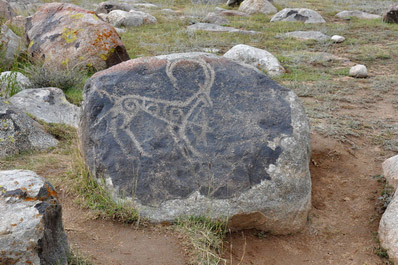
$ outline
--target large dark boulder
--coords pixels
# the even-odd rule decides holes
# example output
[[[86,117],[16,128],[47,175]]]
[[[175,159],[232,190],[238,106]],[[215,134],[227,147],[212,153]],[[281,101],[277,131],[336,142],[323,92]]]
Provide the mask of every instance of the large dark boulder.
[[[67,257],[69,253],[69,247],[62,223],[62,208],[57,198],[57,193],[51,184],[41,177],[31,171],[23,170],[12,170],[8,171],[0,171],[0,208],[1,212],[0,219],[0,264],[21,264],[50,265],[57,264],[62,265],[67,264]]]
[[[397,23],[398,25],[398,4],[394,6],[393,6],[386,12],[385,13],[383,17],[383,21],[389,23]]]
[[[233,217],[232,223],[244,228],[256,228],[277,233],[289,233],[299,230],[305,223],[310,205],[311,183],[308,165],[310,153],[309,140],[309,125],[302,106],[296,95],[288,89],[281,87],[258,70],[215,55],[195,53],[136,59],[128,61],[96,74],[85,85],[85,97],[81,118],[80,136],[85,158],[90,170],[97,179],[101,179],[117,198],[132,199],[142,215],[154,221],[170,221],[180,216],[203,215],[214,217]],[[260,218],[253,221],[253,215]]]
[[[28,53],[35,62],[40,63],[44,63],[45,67],[53,69],[72,69],[78,67],[92,67],[97,70],[101,70],[129,59],[127,52],[119,36],[113,27],[98,17],[95,13],[72,4],[60,3],[50,3],[42,6],[32,17],[28,19],[26,27],[26,33],[29,44]]]

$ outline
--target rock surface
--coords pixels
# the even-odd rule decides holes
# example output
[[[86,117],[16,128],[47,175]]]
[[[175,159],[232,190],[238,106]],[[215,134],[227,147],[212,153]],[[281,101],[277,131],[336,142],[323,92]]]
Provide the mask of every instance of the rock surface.
[[[232,6],[239,5],[244,1],[242,0],[228,0],[227,3],[228,6]]]
[[[0,252],[0,264],[55,264],[66,265],[69,252],[69,248],[62,222],[62,211],[61,206],[57,199],[57,193],[51,184],[33,172],[25,170],[12,170],[8,171],[0,171]]]
[[[386,248],[389,258],[389,260],[395,263],[398,263],[398,224],[397,220],[398,212],[398,197],[396,191],[392,200],[389,204],[380,221],[378,233],[380,244],[385,250]]]
[[[349,76],[359,78],[366,78],[368,75],[367,69],[365,65],[358,64],[350,68],[349,75]]]
[[[225,16],[250,16],[246,13],[234,10],[221,10],[223,11],[218,11],[220,15]]]
[[[97,70],[101,70],[129,59],[127,52],[119,36],[113,27],[99,18],[95,13],[71,4],[61,3],[50,3],[42,6],[27,23],[27,36],[29,43],[28,53],[35,62],[44,62],[44,67],[48,67],[54,69],[71,69],[75,67],[92,67]]]
[[[233,33],[252,34],[258,34],[258,32],[254,31],[250,31],[237,29],[232,27],[228,27],[222,26],[216,24],[204,23],[197,23],[187,27],[188,30],[195,31],[200,30],[214,32],[226,32]]]
[[[332,41],[336,43],[340,43],[345,41],[345,37],[338,35],[333,35],[331,38]]]
[[[398,155],[396,155],[384,161],[382,165],[384,177],[385,177],[388,183],[396,189],[398,186]]]
[[[389,23],[397,23],[398,25],[398,4],[396,5],[391,7],[383,16],[383,21]]]
[[[129,5],[124,3],[106,2],[101,2],[97,8],[96,7],[95,13],[98,14],[102,13],[107,14],[114,10],[122,10],[127,12],[131,10],[133,8]]]
[[[144,22],[144,18],[140,15],[136,14],[132,14],[132,13],[120,10],[112,10],[106,17],[107,21],[115,27],[136,27],[140,26],[145,23]]]
[[[4,0],[0,0],[0,19],[7,20],[11,19],[12,17],[16,16],[16,14],[15,12],[8,2]]]
[[[269,1],[265,0],[245,0],[240,4],[239,11],[241,11],[251,15],[254,14],[258,13],[269,14],[273,14],[277,12],[277,10]]]
[[[231,59],[235,61],[245,63],[253,66],[265,71],[272,76],[278,76],[284,73],[284,68],[280,64],[277,58],[267,51],[246,45],[240,44],[233,47],[228,51],[224,55],[224,57]]]
[[[203,20],[204,22],[209,23],[220,25],[224,25],[229,23],[228,19],[227,19],[224,17],[219,15],[219,14],[213,12],[209,12]]]
[[[74,127],[78,127],[80,108],[72,104],[67,101],[63,92],[61,89],[51,87],[47,88],[28,89],[20,92],[9,99],[9,102],[25,112],[34,115],[35,117],[48,123],[63,123]]]
[[[356,10],[354,11],[342,11],[335,15],[338,16],[336,17],[348,19],[351,17],[356,17],[362,19],[378,19],[382,17],[379,15],[371,14],[361,11]]]
[[[21,50],[23,50],[22,43],[22,39],[18,36],[10,29],[4,24],[0,26],[0,54],[4,54],[4,59],[2,62],[3,65],[7,65],[11,64],[14,60],[20,53]]]
[[[254,67],[240,64],[216,55],[200,53],[188,53],[137,59],[128,61],[96,74],[85,84],[85,95],[79,133],[87,164],[95,177],[104,180],[107,188],[112,191],[115,197],[133,200],[141,215],[153,221],[171,221],[180,216],[234,217],[234,223],[239,224],[240,213],[245,217],[254,215],[259,217],[256,221],[234,228],[256,228],[278,234],[285,234],[298,231],[305,225],[311,199],[311,182],[308,165],[310,155],[309,136],[309,125],[303,108],[297,96],[289,90],[281,87]]]
[[[24,151],[28,151],[34,149],[38,149],[40,150],[55,146],[58,144],[57,140],[50,135],[46,133],[38,123],[34,121],[20,110],[15,107],[0,100],[0,157],[3,157],[17,154]]]
[[[157,23],[157,19],[153,16],[148,13],[142,11],[130,10],[129,13],[131,13],[135,15],[140,15],[143,19],[144,24],[150,24]]]
[[[273,16],[270,21],[273,22],[279,21],[300,22],[300,21],[306,23],[324,23],[326,22],[320,14],[313,10],[304,8],[285,8]]]
[[[295,32],[290,32],[278,35],[276,36],[279,37],[285,38],[283,37],[293,38],[301,40],[311,40],[322,41],[326,41],[330,39],[330,37],[326,35],[321,32],[317,31],[293,31]]]

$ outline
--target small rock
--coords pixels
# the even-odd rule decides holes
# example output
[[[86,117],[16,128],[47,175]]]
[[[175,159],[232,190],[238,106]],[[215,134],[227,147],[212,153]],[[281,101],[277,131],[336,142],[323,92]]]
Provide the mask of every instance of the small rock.
[[[345,41],[345,38],[343,36],[337,35],[333,35],[331,38],[332,41],[336,43],[340,43]]]
[[[240,17],[250,16],[246,13],[234,10],[227,10],[219,12],[220,15],[225,16],[242,16]]]
[[[122,10],[127,12],[131,10],[132,8],[130,5],[122,3],[108,2],[104,2],[100,4],[95,11],[96,14],[100,14],[102,13],[107,14],[114,10]]]
[[[121,10],[112,10],[107,16],[107,21],[115,27],[136,27],[140,26],[144,23],[144,17],[138,14],[133,14],[129,12]]]
[[[8,102],[6,103],[0,100],[0,116],[1,120],[0,127],[0,157],[18,154],[24,151],[28,151],[36,149],[41,150],[56,146],[58,142],[55,138],[45,132],[40,124],[33,120],[19,109]]]
[[[57,197],[57,193],[52,185],[34,172],[25,170],[11,170],[7,171],[0,171],[0,264],[54,264],[67,265],[67,257],[70,251],[67,239],[62,222],[62,209]]]
[[[368,74],[367,69],[365,65],[358,64],[352,67],[351,68],[349,72],[349,76],[359,78],[364,78],[368,77]]]
[[[204,22],[209,23],[220,25],[224,25],[229,23],[229,21],[224,17],[220,16],[220,15],[213,12],[211,12],[207,14],[207,15],[203,20]]]
[[[321,32],[317,31],[293,31],[295,32],[290,32],[282,34],[277,35],[277,37],[282,37],[282,38],[286,37],[293,38],[301,40],[311,40],[322,41],[326,41],[330,39],[330,37],[326,35]]]
[[[285,8],[276,14],[271,18],[270,22],[283,21],[295,22],[300,21],[306,23],[324,23],[326,22],[320,14],[313,10],[304,8]]]
[[[388,183],[396,189],[398,186],[398,155],[396,155],[384,161],[382,165],[384,177],[385,177]]]
[[[191,25],[186,29],[193,31],[201,30],[205,31],[216,32],[226,32],[233,33],[252,34],[257,34],[260,32],[252,31],[242,30],[231,27],[219,26],[221,25],[206,23],[198,23]]]
[[[151,9],[155,9],[160,8],[157,5],[148,3],[137,3],[132,6],[139,8]]]
[[[131,13],[135,15],[139,15],[142,16],[144,24],[152,24],[157,23],[157,19],[153,16],[148,13],[140,11],[132,10],[130,10],[129,13]]]
[[[335,15],[340,18],[349,19],[350,17],[354,17],[362,19],[377,19],[382,17],[379,15],[371,14],[364,12],[356,10],[354,11],[342,11]]]
[[[386,11],[383,17],[383,21],[387,23],[394,23],[398,24],[398,5],[394,5],[396,6],[392,6],[387,12]]]
[[[35,116],[35,117],[48,123],[63,123],[74,127],[78,127],[80,108],[68,102],[62,90],[58,88],[38,88],[36,89],[27,89],[20,92],[9,99],[10,103],[16,106],[20,109]]]
[[[241,44],[235,46],[225,53],[224,57],[231,59],[235,61],[245,63],[266,71],[270,76],[278,76],[284,73],[284,68],[280,64],[277,58],[267,51],[246,45]]]
[[[240,4],[239,11],[241,11],[251,15],[254,14],[258,13],[267,14],[273,14],[277,12],[277,10],[269,1],[265,0],[245,0]]]
[[[160,11],[164,14],[169,15],[177,15],[177,12],[175,10],[169,9],[163,9]]]
[[[398,212],[398,197],[396,192],[392,200],[389,204],[380,221],[378,232],[380,244],[385,250],[386,248],[389,258],[389,260],[393,262],[394,264],[398,263],[398,224],[397,220]]]

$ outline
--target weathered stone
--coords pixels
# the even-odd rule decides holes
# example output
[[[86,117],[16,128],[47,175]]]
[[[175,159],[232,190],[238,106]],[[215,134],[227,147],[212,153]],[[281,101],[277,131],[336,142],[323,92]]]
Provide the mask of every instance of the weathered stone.
[[[27,89],[20,92],[9,99],[9,102],[25,112],[34,115],[35,117],[48,123],[63,123],[74,127],[78,127],[80,108],[68,102],[62,90],[58,88],[50,88]]]
[[[383,215],[380,221],[378,232],[379,240],[380,240],[380,244],[385,250],[386,248],[389,258],[389,260],[395,263],[398,263],[398,224],[397,220],[398,212],[398,199],[397,192],[395,192],[394,196]]]
[[[362,11],[356,10],[354,11],[342,11],[335,15],[338,16],[336,17],[347,19],[354,17],[362,19],[378,19],[382,17],[380,15],[370,14]]]
[[[269,14],[273,14],[277,12],[277,10],[269,1],[265,0],[244,0],[240,5],[239,10],[248,14],[254,14],[258,13]]]
[[[272,76],[279,76],[284,72],[284,68],[280,64],[277,58],[267,51],[246,45],[240,44],[235,46],[225,53],[224,57],[231,59],[235,61],[245,63],[253,66],[265,71]]]
[[[135,8],[148,9],[157,9],[160,7],[154,4],[148,3],[137,3],[133,5]]]
[[[368,75],[367,69],[365,65],[358,64],[350,68],[349,75],[349,76],[359,78],[366,78]]]
[[[31,87],[31,83],[29,79],[26,76],[19,72],[15,72],[8,71],[4,72],[0,72],[0,98],[5,96],[6,91],[8,91],[7,87],[13,86],[15,89],[22,90]]]
[[[99,4],[95,11],[96,14],[100,14],[102,13],[107,14],[114,10],[120,10],[128,12],[129,11],[132,9],[133,9],[130,5],[123,3],[107,2],[103,2]]]
[[[18,36],[10,29],[4,24],[0,26],[0,53],[4,55],[2,63],[4,65],[10,65],[23,49],[22,45],[22,39]]]
[[[16,16],[6,22],[6,25],[12,25],[17,27],[23,29],[24,33],[25,32],[25,28],[27,20],[27,18],[23,16]]]
[[[59,3],[50,3],[42,6],[39,10],[27,23],[27,36],[29,43],[28,53],[35,62],[44,62],[44,67],[55,69],[61,69],[90,66],[98,70],[101,70],[129,59],[127,52],[118,34],[112,26],[98,18],[95,13],[71,4]]]
[[[385,177],[388,183],[396,189],[398,186],[398,155],[396,155],[384,161],[382,165],[384,177]]]
[[[58,142],[50,135],[44,132],[43,128],[20,110],[9,103],[8,104],[0,100],[0,157],[3,157],[17,154],[24,151],[28,151],[34,149],[42,150],[51,147],[56,146]]]
[[[326,22],[322,17],[320,14],[313,10],[304,8],[285,8],[273,16],[270,21],[273,22],[279,21],[300,22],[300,21],[306,23],[324,23]]]
[[[157,19],[153,16],[148,13],[140,11],[132,10],[131,10],[128,12],[133,14],[142,16],[144,24],[150,24],[157,23]]]
[[[250,31],[237,29],[232,27],[228,27],[222,26],[216,24],[204,23],[197,23],[187,27],[188,30],[195,31],[200,30],[204,31],[217,32],[226,32],[233,33],[252,34],[258,34],[258,32],[254,31]]]
[[[349,59],[344,57],[340,57],[330,53],[322,52],[314,52],[299,50],[300,51],[295,51],[285,52],[281,53],[284,54],[282,55],[288,57],[290,61],[294,64],[302,65],[315,64],[321,64],[326,66],[329,63],[337,63],[340,65],[349,65],[353,64]]]
[[[220,15],[213,12],[211,12],[207,14],[207,16],[202,20],[205,22],[220,25],[224,25],[229,23],[229,22],[225,17],[221,16]]]
[[[340,43],[345,41],[345,38],[343,36],[337,35],[333,35],[331,38],[332,41],[336,43]]]
[[[116,27],[135,27],[140,26],[144,24],[144,20],[142,16],[137,14],[132,14],[132,13],[120,10],[112,10],[107,16],[107,21],[111,24]]]
[[[40,5],[42,5],[42,2],[39,0],[7,0],[8,2],[15,11],[19,14],[29,15],[33,14]]]
[[[290,32],[277,35],[277,37],[282,38],[286,38],[286,37],[290,38],[294,38],[300,40],[311,40],[322,41],[326,41],[330,39],[330,37],[326,35],[321,32],[317,31],[293,31],[295,32]]]
[[[383,16],[383,21],[389,23],[398,23],[398,5],[394,5],[396,6],[392,6]]]
[[[16,16],[16,14],[15,12],[7,1],[3,0],[0,0],[0,19],[7,20],[11,19],[12,17]]]
[[[96,74],[86,82],[80,128],[80,137],[86,161],[96,179],[103,179],[115,197],[133,200],[141,215],[153,221],[171,221],[180,216],[191,216],[230,217],[240,214],[250,215],[260,213],[260,219],[241,228],[254,228],[281,234],[298,231],[305,225],[311,197],[311,182],[308,165],[310,155],[309,138],[309,125],[303,108],[297,96],[289,90],[281,87],[254,67],[243,65],[216,55],[200,53],[187,53],[131,60]]]
[[[23,170],[11,170],[9,171],[0,171],[0,264],[55,264],[66,265],[69,252],[69,248],[62,222],[62,209],[57,197],[57,193],[51,184],[41,177],[31,171]]]

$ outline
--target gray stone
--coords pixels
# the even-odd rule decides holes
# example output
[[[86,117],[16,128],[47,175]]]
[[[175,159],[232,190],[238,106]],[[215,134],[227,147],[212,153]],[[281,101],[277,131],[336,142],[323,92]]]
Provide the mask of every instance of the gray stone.
[[[231,59],[238,62],[246,63],[265,71],[272,76],[278,76],[284,73],[284,68],[280,64],[277,58],[267,51],[246,45],[240,44],[235,46],[225,53],[224,57]]]
[[[11,19],[12,17],[16,16],[16,14],[15,12],[8,2],[4,0],[0,0],[0,19],[7,20]]]
[[[243,16],[241,17],[250,16],[246,13],[234,10],[224,10],[218,13],[223,16]]]
[[[203,30],[201,31],[220,32],[238,33],[247,34],[257,34],[260,32],[252,31],[242,30],[231,27],[219,26],[221,25],[206,23],[197,23],[187,27],[188,30],[192,31]]]
[[[398,155],[396,155],[384,161],[382,165],[384,177],[385,177],[388,183],[396,189],[398,186]]]
[[[349,76],[359,78],[366,78],[368,75],[367,69],[365,65],[358,64],[350,68],[349,75]]]
[[[333,35],[331,38],[332,41],[336,43],[340,43],[345,41],[345,38],[343,36],[337,35]]]
[[[132,9],[134,9],[129,5],[124,3],[106,2],[102,2],[104,3],[100,3],[98,7],[96,8],[95,12],[96,14],[100,14],[102,13],[107,14],[114,10],[120,10],[128,12],[129,11]]]
[[[394,23],[398,24],[398,4],[394,6],[393,6],[387,11],[384,13],[383,17],[383,21],[387,23]]]
[[[301,65],[316,64],[328,65],[328,63],[337,63],[341,65],[351,65],[352,63],[348,58],[342,57],[337,56],[330,53],[322,52],[314,52],[299,50],[300,51],[283,52],[283,56],[284,56],[288,57],[291,62],[295,64]]]
[[[8,103],[8,104],[0,100],[0,157],[18,154],[18,153],[35,149],[42,150],[47,148],[56,146],[58,142],[55,138],[45,132],[40,125],[25,114],[19,109]]]
[[[151,9],[157,9],[160,7],[154,4],[148,3],[137,3],[133,5],[136,8]]]
[[[66,265],[69,252],[69,248],[66,235],[62,223],[62,209],[57,197],[57,193],[51,184],[34,172],[25,170],[10,170],[8,171],[0,171],[0,264],[55,264]]]
[[[26,76],[19,72],[15,72],[8,71],[4,72],[0,72],[0,98],[3,97],[7,97],[9,96],[5,94],[7,90],[7,86],[12,86],[16,88],[14,89],[20,90],[27,89],[25,88],[31,87],[31,83],[29,79]]]
[[[10,29],[4,24],[0,26],[0,53],[4,54],[4,60],[2,63],[3,65],[7,65],[11,64],[14,60],[20,53],[23,49],[22,45],[22,39],[18,36]]]
[[[144,24],[150,24],[157,23],[157,19],[153,16],[148,13],[140,11],[132,10],[130,10],[129,13],[131,13],[135,15],[139,15],[142,16]]]
[[[178,14],[175,10],[169,9],[165,8],[167,9],[163,9],[160,11],[164,14],[169,15],[173,15],[173,16]]]
[[[27,89],[20,92],[9,99],[9,102],[25,112],[34,115],[35,117],[48,123],[63,123],[74,127],[78,127],[80,108],[72,104],[67,101],[63,92],[61,89],[51,87],[47,88]]]
[[[221,16],[220,15],[213,12],[211,12],[207,14],[207,16],[202,20],[205,22],[220,25],[224,25],[229,23],[229,22],[225,17]]]
[[[241,11],[251,15],[252,14],[260,13],[267,14],[273,14],[277,12],[277,10],[269,1],[265,0],[245,0],[240,4],[239,11]]]
[[[321,32],[317,31],[293,31],[295,32],[290,32],[282,34],[277,35],[277,37],[282,38],[286,38],[286,37],[290,38],[294,38],[300,40],[311,40],[322,41],[326,41],[330,39],[330,37],[326,35]]]
[[[120,10],[112,10],[107,16],[107,21],[115,27],[135,27],[140,26],[144,24],[144,20],[142,16],[138,14],[132,14],[132,13]]]
[[[297,22],[297,21],[306,23],[324,23],[326,22],[322,17],[320,14],[313,10],[304,8],[285,8],[273,16],[270,21],[272,22],[281,21]]]
[[[336,14],[337,17],[347,19],[354,17],[362,19],[378,19],[382,17],[379,15],[371,14],[361,11],[355,10],[353,11],[342,11]]]
[[[8,2],[11,6],[18,14],[31,15],[42,5],[42,2],[39,0],[7,0]]]
[[[115,198],[131,200],[143,216],[153,221],[172,221],[181,216],[233,217],[231,221],[234,229],[245,228],[255,228],[278,234],[285,234],[298,231],[305,225],[311,197],[311,181],[308,167],[310,155],[309,136],[309,124],[299,99],[293,92],[280,86],[254,67],[240,64],[226,58],[204,53],[170,54],[169,55],[131,60],[96,74],[86,82],[79,134],[87,163],[94,176],[110,190]],[[255,222],[239,222],[255,216]]]
[[[396,264],[398,261],[398,224],[397,220],[398,212],[398,199],[397,192],[395,192],[394,196],[388,206],[386,210],[383,214],[379,226],[378,233],[380,244],[384,249],[386,249],[390,260]]]

